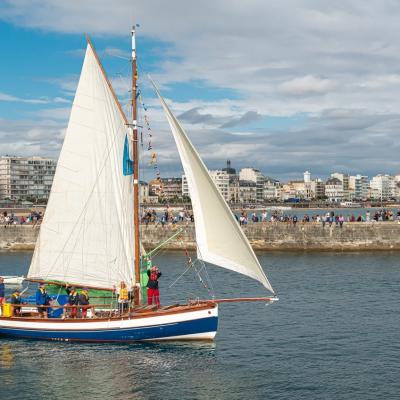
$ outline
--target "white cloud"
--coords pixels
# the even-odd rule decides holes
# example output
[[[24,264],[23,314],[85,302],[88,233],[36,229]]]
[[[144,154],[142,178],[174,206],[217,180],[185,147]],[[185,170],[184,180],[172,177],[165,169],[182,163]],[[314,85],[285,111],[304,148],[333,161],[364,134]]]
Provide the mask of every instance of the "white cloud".
[[[30,113],[31,116],[34,117],[41,119],[54,120],[61,120],[67,122],[68,119],[71,111],[71,107],[65,107],[61,108],[47,108],[36,111],[34,113]]]
[[[299,0],[291,3],[259,0],[221,0],[203,2],[119,0],[118,7],[108,0],[67,1],[35,0],[8,0],[0,4],[0,18],[21,27],[64,33],[89,33],[93,38],[124,37],[120,46],[108,46],[102,53],[126,57],[122,44],[128,42],[132,22],[139,22],[138,39],[139,58],[143,38],[158,39],[168,44],[167,49],[161,48],[157,73],[153,75],[174,112],[179,115],[194,109],[185,123],[193,140],[200,146],[200,152],[213,163],[211,148],[204,141],[204,137],[217,148],[225,148],[227,157],[236,157],[238,163],[251,159],[267,172],[284,174],[313,167],[324,173],[329,169],[341,166],[367,173],[378,167],[390,171],[398,160],[397,136],[400,126],[397,115],[400,105],[399,75],[400,55],[400,38],[398,34],[400,3],[389,0],[355,0],[346,3],[317,0]],[[251,145],[239,141],[244,138],[215,131],[218,120],[222,125],[249,112],[259,115],[292,116],[298,114],[311,115],[298,125],[281,131],[270,128],[258,132],[259,136],[246,135],[246,139]],[[210,88],[229,89],[238,96],[226,99],[178,101],[175,93],[168,88],[171,83],[190,83],[196,81],[204,82]],[[160,109],[152,107],[155,99],[146,99],[154,129],[159,132],[154,140],[160,148],[160,158],[164,154],[172,171],[178,164],[176,149],[161,134],[167,128]],[[76,75],[51,80],[70,96],[78,85]],[[126,98],[129,80],[111,77],[117,92]],[[44,111],[38,115],[39,121],[45,116]],[[379,154],[374,150],[379,145]]]
[[[0,101],[9,102],[19,102],[23,103],[40,104],[46,104],[50,101],[49,100],[41,99],[30,99],[22,98],[11,95],[5,94],[7,93],[1,93],[0,91]]]
[[[105,49],[101,51],[99,55],[102,56],[107,56],[116,57],[128,60],[129,62],[130,58],[130,54],[129,51],[111,47],[106,47]]]
[[[77,87],[78,83],[79,76],[75,75],[68,75],[63,77],[55,78],[40,78],[40,80],[44,82],[49,83],[58,87],[62,90],[65,95],[74,95]]]
[[[0,154],[18,155],[23,156],[32,155],[49,156],[57,159],[60,150],[63,138],[65,134],[65,123],[58,123],[49,119],[39,119],[15,121],[11,120],[0,119]]]
[[[0,101],[7,102],[15,102],[32,104],[36,104],[40,105],[42,104],[59,103],[70,103],[70,100],[61,97],[57,97],[53,98],[43,97],[38,99],[30,98],[23,98],[15,96],[0,92]]]
[[[282,92],[289,95],[302,96],[314,95],[319,94],[323,94],[331,90],[335,87],[335,81],[328,79],[323,79],[319,78],[309,75],[297,78],[285,82],[280,85],[279,88]]]

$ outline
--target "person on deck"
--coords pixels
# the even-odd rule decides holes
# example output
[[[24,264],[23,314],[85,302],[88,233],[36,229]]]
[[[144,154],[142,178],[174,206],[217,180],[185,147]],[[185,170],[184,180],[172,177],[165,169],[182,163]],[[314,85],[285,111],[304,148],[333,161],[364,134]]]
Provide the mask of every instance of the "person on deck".
[[[125,282],[122,281],[119,286],[118,291],[117,289],[118,297],[118,303],[119,313],[121,314],[125,312],[127,310],[129,302],[129,293],[127,288]]]
[[[87,310],[90,303],[89,304],[89,299],[88,288],[83,288],[79,296],[78,304],[81,306],[82,318],[86,318],[87,316]]]
[[[5,289],[4,278],[2,277],[0,277],[0,308],[5,301]]]
[[[13,316],[19,316],[21,311],[21,307],[16,306],[19,305],[23,302],[22,301],[19,289],[15,289],[15,290],[12,294],[10,300],[10,302],[13,306]]]
[[[36,305],[41,306],[49,306],[51,298],[50,297],[47,293],[46,291],[45,284],[43,283],[42,282],[36,292]],[[47,307],[37,307],[38,312],[40,318],[48,318],[48,312],[49,308]]]
[[[79,295],[75,287],[73,286],[69,287],[67,284],[65,291],[66,290],[68,296],[68,300],[67,302],[68,306],[70,306],[67,310],[71,312],[69,314],[71,318],[76,318],[77,316],[77,306],[79,302]]]
[[[156,307],[160,307],[159,290],[158,280],[161,276],[162,275],[158,268],[154,266],[147,270],[147,274],[149,278],[147,285],[148,305],[152,305],[153,303],[153,296],[154,298],[154,303],[158,306]]]

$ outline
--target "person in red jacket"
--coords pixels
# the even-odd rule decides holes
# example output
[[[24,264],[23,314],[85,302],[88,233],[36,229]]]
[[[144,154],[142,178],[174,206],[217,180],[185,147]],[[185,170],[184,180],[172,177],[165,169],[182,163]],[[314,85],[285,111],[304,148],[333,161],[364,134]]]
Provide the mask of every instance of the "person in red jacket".
[[[156,307],[160,307],[159,290],[158,280],[161,275],[162,275],[158,268],[154,266],[147,270],[147,274],[149,278],[147,285],[148,306],[153,304],[153,296],[154,298],[154,303],[158,306]]]

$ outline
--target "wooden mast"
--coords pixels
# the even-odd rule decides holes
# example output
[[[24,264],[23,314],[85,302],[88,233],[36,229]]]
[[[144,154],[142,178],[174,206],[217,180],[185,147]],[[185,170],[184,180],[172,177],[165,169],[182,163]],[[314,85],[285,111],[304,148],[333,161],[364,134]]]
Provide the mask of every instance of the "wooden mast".
[[[134,300],[134,305],[140,305],[141,300],[140,297],[140,243],[139,220],[139,174],[138,151],[138,141],[137,118],[137,71],[136,54],[135,31],[135,26],[133,26],[131,31],[132,37],[132,51],[131,55],[132,71],[132,89],[131,91],[132,95],[131,99],[132,113],[132,131],[133,163],[133,169],[134,209],[134,230],[135,266],[135,277]]]

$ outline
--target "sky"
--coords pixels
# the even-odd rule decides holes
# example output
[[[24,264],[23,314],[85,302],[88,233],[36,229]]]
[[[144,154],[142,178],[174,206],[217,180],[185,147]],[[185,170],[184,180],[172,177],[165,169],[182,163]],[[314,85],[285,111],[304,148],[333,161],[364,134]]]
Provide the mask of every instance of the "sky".
[[[152,152],[156,153],[161,177],[181,176],[182,170],[175,145],[159,104],[147,78],[148,73],[157,82],[172,111],[177,115],[209,169],[222,169],[230,158],[233,168],[256,167],[266,175],[282,180],[299,179],[307,169],[314,177],[326,178],[333,171],[372,176],[381,173],[400,173],[400,2],[395,0],[336,2],[313,0],[206,0],[202,1],[160,0],[75,0],[63,1],[41,0],[1,0],[0,5],[0,155],[45,156],[57,158],[62,144],[86,46],[85,32],[91,37],[124,108],[128,109],[130,78],[130,28],[138,23],[137,34],[139,85],[147,111],[139,110],[141,117],[147,115],[153,134],[151,151],[147,150],[148,138],[144,135],[142,179],[152,180],[156,173],[149,165]]]

